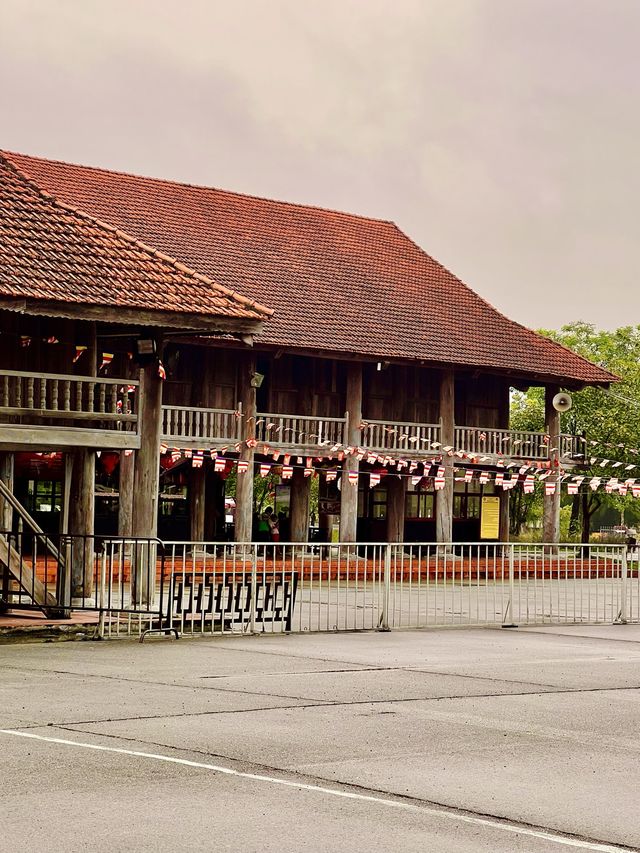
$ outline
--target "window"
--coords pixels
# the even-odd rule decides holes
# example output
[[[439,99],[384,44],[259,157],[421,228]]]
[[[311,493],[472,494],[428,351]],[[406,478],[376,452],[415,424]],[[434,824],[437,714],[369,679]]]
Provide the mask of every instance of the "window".
[[[433,519],[434,515],[434,494],[431,492],[424,492],[421,491],[413,493],[407,493],[405,512],[407,519]]]
[[[62,482],[58,481],[35,481],[31,480],[28,485],[29,507],[29,512],[60,512],[62,503]]]
[[[379,486],[372,490],[371,501],[371,517],[376,520],[384,520],[387,516],[387,488]]]

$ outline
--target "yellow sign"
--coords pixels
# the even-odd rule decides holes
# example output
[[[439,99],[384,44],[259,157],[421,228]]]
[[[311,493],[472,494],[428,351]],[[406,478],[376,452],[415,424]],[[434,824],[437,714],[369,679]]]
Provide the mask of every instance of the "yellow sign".
[[[495,540],[499,539],[500,531],[500,497],[486,496],[482,497],[481,508],[481,521],[480,538],[483,540]]]

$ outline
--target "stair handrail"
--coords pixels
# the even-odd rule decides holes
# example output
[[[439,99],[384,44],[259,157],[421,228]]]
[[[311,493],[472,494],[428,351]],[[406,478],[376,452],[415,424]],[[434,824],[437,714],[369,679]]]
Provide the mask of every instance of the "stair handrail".
[[[4,481],[0,477],[0,495],[11,504],[13,508],[38,538],[43,541],[47,549],[62,568],[65,563],[64,559],[49,537],[17,499]]]

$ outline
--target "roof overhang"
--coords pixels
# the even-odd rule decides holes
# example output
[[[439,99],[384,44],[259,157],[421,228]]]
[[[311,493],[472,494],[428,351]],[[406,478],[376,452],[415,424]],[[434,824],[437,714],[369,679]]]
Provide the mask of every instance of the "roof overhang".
[[[259,334],[263,327],[263,321],[222,315],[215,315],[141,309],[124,307],[52,302],[42,300],[6,298],[0,297],[0,310],[6,310],[33,316],[43,316],[90,321],[112,324],[138,326],[150,326],[169,330],[174,333],[221,333],[245,336]]]

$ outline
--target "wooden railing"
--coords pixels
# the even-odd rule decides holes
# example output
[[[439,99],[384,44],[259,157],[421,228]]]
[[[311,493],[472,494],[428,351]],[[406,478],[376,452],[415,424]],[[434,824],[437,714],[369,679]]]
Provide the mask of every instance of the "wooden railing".
[[[361,428],[362,438],[361,443],[363,447],[377,451],[405,452],[417,455],[431,451],[432,442],[440,442],[440,424],[424,424],[408,422],[389,422],[377,420],[364,420]]]
[[[135,381],[103,377],[77,376],[42,373],[34,374],[22,371],[0,370],[0,421],[14,427],[40,425],[50,419],[82,422],[83,427],[106,429],[134,429],[138,418],[135,409],[137,391],[139,383]]]
[[[241,439],[241,412],[225,409],[198,408],[181,406],[163,406],[162,413],[162,438],[166,443],[178,446],[185,445],[206,449],[210,444],[225,443],[235,443]]]
[[[455,448],[480,456],[503,456],[519,459],[544,460],[548,458],[551,450],[557,448],[560,458],[569,458],[579,453],[581,438],[565,434],[551,440],[544,433],[498,429],[457,426],[455,430]]]
[[[302,449],[321,447],[329,448],[334,445],[341,445],[346,442],[346,418],[319,417],[266,413],[259,413],[256,422],[256,437],[259,442],[276,446],[295,447]]]

